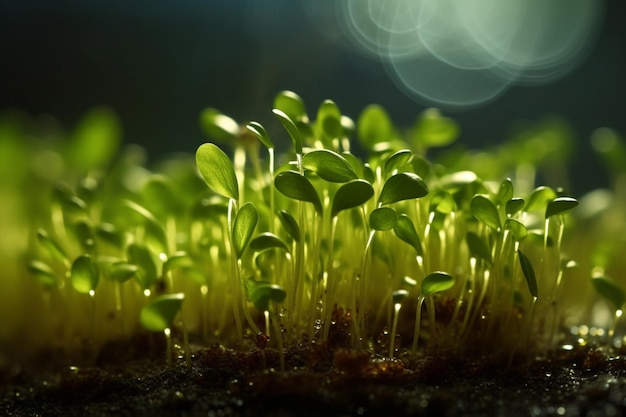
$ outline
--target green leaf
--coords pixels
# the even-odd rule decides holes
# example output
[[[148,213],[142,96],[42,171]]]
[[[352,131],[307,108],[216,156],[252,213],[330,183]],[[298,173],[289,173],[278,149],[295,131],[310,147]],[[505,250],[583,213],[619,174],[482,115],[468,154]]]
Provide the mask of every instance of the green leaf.
[[[250,279],[245,281],[248,298],[259,311],[269,311],[269,302],[272,301],[278,303],[282,303],[286,297],[286,291],[278,285],[269,283],[268,281],[257,281]]]
[[[304,167],[314,171],[323,179],[330,182],[338,183],[342,183],[359,178],[348,161],[342,156],[334,151],[323,149],[319,149],[308,152],[304,154],[302,162]]]
[[[421,286],[421,293],[423,297],[429,296],[436,293],[445,291],[453,287],[455,283],[455,278],[447,273],[439,271],[437,271],[427,275],[423,280]]]
[[[473,216],[486,225],[495,230],[499,230],[501,228],[501,224],[499,214],[495,204],[484,195],[477,195],[472,198],[470,206]]]
[[[408,297],[409,293],[408,291],[403,289],[399,289],[392,292],[392,302],[393,304],[397,304],[401,303],[404,299]]]
[[[250,241],[250,248],[257,252],[261,252],[270,249],[276,248],[281,249],[287,252],[291,252],[290,251],[287,245],[284,241],[274,234],[267,232],[265,232],[258,235]]]
[[[514,188],[511,179],[507,178],[507,179],[501,182],[496,199],[498,205],[502,205],[509,201],[513,197],[514,193]]]
[[[44,247],[53,258],[64,263],[69,267],[69,259],[66,253],[58,243],[43,229],[39,229],[37,232],[37,239],[40,244]]]
[[[119,120],[113,111],[104,107],[98,107],[88,112],[80,121],[72,137],[68,151],[68,159],[71,165],[79,170],[84,172],[95,169],[105,167],[112,159],[118,150],[122,138]]]
[[[424,111],[417,120],[413,133],[413,140],[418,149],[423,146],[430,147],[440,147],[448,145],[456,140],[460,131],[458,124],[454,120],[442,116],[438,109],[431,108]]]
[[[390,141],[393,135],[393,126],[387,112],[379,105],[374,104],[366,107],[361,113],[357,121],[357,129],[358,139],[365,148],[372,151],[379,143]]]
[[[543,210],[545,210],[549,202],[555,199],[557,196],[553,189],[549,187],[544,186],[540,186],[533,191],[529,197],[525,207],[524,206],[524,211],[529,212]]]
[[[391,208],[385,207],[381,207],[372,211],[369,216],[369,220],[370,228],[375,230],[382,231],[387,231],[393,229],[397,223],[398,217],[396,211]]]
[[[301,234],[300,229],[297,222],[293,216],[289,212],[285,210],[279,210],[278,217],[283,227],[289,236],[295,241],[300,241]]]
[[[516,220],[511,218],[507,218],[504,223],[504,229],[509,230],[512,234],[515,240],[519,242],[525,238],[528,234],[526,226],[520,222]]]
[[[260,142],[268,149],[273,149],[274,145],[269,136],[266,130],[260,123],[254,121],[247,124],[246,127],[251,133],[255,135]]]
[[[86,221],[82,220],[77,222],[73,225],[73,230],[74,234],[78,241],[82,249],[86,252],[90,252],[94,250],[95,246],[95,240],[93,232],[91,227]]]
[[[299,121],[308,122],[308,117],[304,102],[301,97],[292,91],[285,90],[280,92],[274,97],[273,108],[281,111],[289,117],[293,122]]]
[[[102,223],[96,226],[96,233],[99,238],[100,239],[116,247],[121,249],[124,244],[124,236],[113,224],[107,223]]]
[[[336,103],[331,100],[324,100],[318,110],[316,124],[317,130],[322,136],[324,143],[330,145],[332,140],[342,137],[343,129],[341,122],[341,113]]]
[[[394,153],[387,158],[384,163],[384,172],[388,174],[392,173],[395,170],[409,163],[413,155],[410,150],[404,149],[405,150],[400,150]]]
[[[237,259],[240,259],[252,236],[258,222],[258,212],[256,208],[252,203],[248,202],[243,205],[238,211],[234,221],[232,235],[233,233],[233,246],[234,246]]]
[[[523,254],[521,250],[518,249],[518,256],[521,268],[528,285],[529,291],[533,297],[538,298],[538,290],[535,273],[534,269],[530,261],[527,256]]]
[[[298,154],[302,154],[302,139],[301,134],[298,128],[294,122],[287,114],[280,110],[275,108],[272,111],[287,131],[292,140],[292,143],[294,147],[294,151]]]
[[[342,185],[335,193],[332,203],[331,216],[334,217],[344,210],[360,206],[369,200],[374,194],[373,187],[365,180],[357,179]]]
[[[222,143],[231,143],[239,134],[240,127],[236,121],[213,108],[205,108],[200,115],[200,126],[207,137]]]
[[[59,283],[59,281],[51,268],[45,263],[41,261],[37,260],[32,260],[28,265],[28,269],[36,278],[42,285],[45,289],[51,289],[57,287]]]
[[[77,292],[85,294],[91,293],[93,291],[97,288],[99,281],[99,271],[96,264],[89,255],[82,255],[77,257],[72,264],[70,274],[70,278],[72,286]]]
[[[140,215],[146,227],[146,233],[154,237],[158,243],[160,251],[164,251],[168,248],[167,233],[164,227],[148,209],[130,200],[123,200],[123,205]]]
[[[419,198],[423,197],[428,194],[428,187],[422,178],[410,172],[402,172],[388,178],[384,185],[378,200],[378,205],[383,205],[405,200]]]
[[[394,232],[398,238],[412,246],[416,252],[418,256],[423,256],[423,251],[421,243],[419,236],[411,219],[405,214],[399,214],[396,224],[394,228]]]
[[[553,200],[549,202],[546,208],[545,217],[546,219],[555,215],[561,214],[574,208],[579,204],[577,200],[573,198],[567,197],[558,197]]]
[[[233,165],[228,156],[218,147],[214,144],[210,143],[205,143],[199,147],[196,153],[196,161],[198,169],[202,177],[210,189],[221,195],[238,201],[239,195],[238,184]]]
[[[287,197],[300,201],[304,201],[312,203],[316,211],[320,214],[322,213],[322,205],[318,195],[315,189],[309,180],[304,176],[294,171],[281,171],[275,178],[274,182],[276,189]]]
[[[466,236],[466,239],[470,253],[475,258],[484,260],[491,264],[493,261],[491,252],[487,244],[483,239],[479,237],[476,233],[469,231]]]
[[[158,332],[170,328],[174,319],[180,310],[185,296],[183,293],[177,293],[158,296],[149,301],[140,311],[140,321],[143,327],[150,331]]]
[[[114,281],[122,283],[134,277],[138,273],[139,269],[136,265],[125,262],[118,262],[111,265],[109,271],[109,278]]]
[[[163,275],[165,275],[169,272],[175,269],[189,267],[193,265],[193,261],[187,252],[183,251],[178,251],[173,254],[168,256],[162,267]]]
[[[454,198],[450,194],[445,191],[440,191],[431,198],[430,211],[436,211],[443,214],[449,214],[457,210],[457,206]]]
[[[131,243],[127,248],[127,256],[129,262],[138,266],[139,270],[135,276],[137,280],[142,286],[145,289],[149,289],[158,277],[157,267],[153,257],[150,251],[147,247],[135,243]]]
[[[608,277],[603,275],[596,275],[591,278],[593,286],[597,292],[614,306],[617,311],[623,309],[626,302],[626,293],[622,287],[618,285],[615,281]]]
[[[525,201],[521,198],[512,198],[507,202],[505,206],[505,211],[508,217],[514,216],[517,213],[524,207]]]

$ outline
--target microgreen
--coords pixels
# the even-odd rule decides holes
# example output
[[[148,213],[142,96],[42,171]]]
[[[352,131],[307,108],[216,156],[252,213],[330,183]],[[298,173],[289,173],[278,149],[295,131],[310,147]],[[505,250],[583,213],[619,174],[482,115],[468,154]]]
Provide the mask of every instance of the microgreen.
[[[378,199],[378,204],[381,205],[389,204],[404,200],[420,198],[428,194],[428,187],[421,177],[411,172],[402,172],[389,177],[385,183]]]
[[[219,194],[238,201],[239,195],[239,188],[237,179],[232,162],[222,150],[214,144],[210,143],[205,143],[199,147],[196,153],[196,162],[203,179],[212,190]]]

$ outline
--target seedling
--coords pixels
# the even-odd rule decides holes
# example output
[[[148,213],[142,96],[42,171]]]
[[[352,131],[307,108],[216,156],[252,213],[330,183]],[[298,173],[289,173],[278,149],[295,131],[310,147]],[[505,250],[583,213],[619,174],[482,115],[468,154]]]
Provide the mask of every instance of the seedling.
[[[171,328],[173,321],[180,312],[185,295],[181,293],[176,293],[155,297],[141,309],[140,316],[140,322],[147,330],[155,332],[163,332],[166,338],[166,358],[168,366],[172,366],[172,351]],[[190,354],[188,342],[184,325],[182,326],[185,340],[184,347],[188,366],[190,366]]]

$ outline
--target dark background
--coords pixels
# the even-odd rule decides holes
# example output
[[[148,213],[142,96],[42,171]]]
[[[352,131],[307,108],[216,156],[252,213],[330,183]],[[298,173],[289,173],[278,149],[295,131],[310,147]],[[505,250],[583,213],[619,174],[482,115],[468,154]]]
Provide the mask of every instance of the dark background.
[[[270,112],[273,95],[281,89],[292,89],[304,98],[311,115],[323,99],[330,98],[337,102],[343,113],[355,118],[365,105],[374,102],[384,105],[398,124],[409,125],[424,107],[405,96],[388,77],[382,64],[332,42],[313,27],[300,2],[284,0],[265,1],[240,0],[232,1],[198,0],[170,1],[160,0],[89,2],[29,0],[0,2],[0,109],[18,108],[33,114],[49,113],[70,127],[89,108],[101,104],[111,106],[121,118],[126,141],[146,145],[151,158],[173,151],[193,151],[205,140],[196,122],[201,109],[208,106],[215,107],[241,121],[254,119],[269,125],[275,122]],[[576,191],[581,192],[604,181],[602,170],[589,154],[589,136],[595,128],[607,125],[626,135],[626,40],[622,0],[605,0],[605,14],[597,40],[588,57],[569,75],[551,84],[538,87],[513,87],[497,100],[481,107],[452,113],[463,128],[461,140],[471,148],[496,143],[504,138],[515,121],[537,120],[548,114],[560,114],[575,127],[579,142],[575,171],[585,173]]]

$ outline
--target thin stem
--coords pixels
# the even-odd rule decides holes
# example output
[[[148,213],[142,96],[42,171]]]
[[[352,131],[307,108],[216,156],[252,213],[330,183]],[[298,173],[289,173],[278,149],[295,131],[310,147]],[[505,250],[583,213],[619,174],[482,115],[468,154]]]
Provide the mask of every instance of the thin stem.
[[[416,311],[415,325],[414,329],[414,333],[411,351],[414,355],[417,351],[417,349],[420,332],[421,320],[421,313],[422,307],[424,300],[424,296],[419,296]]]
[[[399,303],[395,303],[394,306],[393,322],[392,327],[390,338],[389,358],[393,358],[394,357],[395,349],[395,340],[397,328],[399,313],[399,312],[401,308],[401,304]]]

